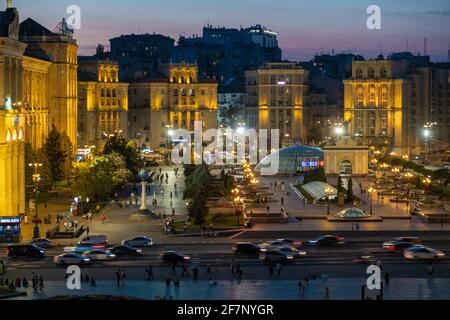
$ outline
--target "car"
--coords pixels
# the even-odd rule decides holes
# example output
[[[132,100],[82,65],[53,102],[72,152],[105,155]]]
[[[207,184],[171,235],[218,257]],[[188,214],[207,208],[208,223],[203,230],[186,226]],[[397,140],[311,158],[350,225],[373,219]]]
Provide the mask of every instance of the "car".
[[[392,242],[387,246],[386,247],[384,243],[383,246],[383,247],[392,252],[402,252],[406,249],[407,249],[417,245],[413,244],[415,243],[399,241],[394,241],[396,242]]]
[[[411,243],[418,244],[422,243],[422,240],[418,237],[407,236],[405,237],[399,237],[392,239],[395,241],[409,242]]]
[[[153,245],[153,240],[147,237],[143,236],[141,237],[135,237],[131,239],[125,240],[122,241],[122,245],[127,245],[133,247],[149,247]]]
[[[109,250],[117,256],[137,256],[142,254],[142,250],[137,248],[132,247],[125,245],[118,245]]]
[[[69,253],[77,253],[82,254],[88,251],[90,251],[96,249],[105,249],[105,246],[101,245],[96,246],[88,245],[80,245],[76,246],[64,247],[63,251]]]
[[[307,255],[306,251],[302,251],[294,247],[284,246],[286,247],[281,247],[276,250],[281,252],[292,255],[295,258],[302,257]]]
[[[93,246],[102,245],[106,246],[108,243],[108,241],[106,235],[88,235],[86,236],[78,242],[78,245],[87,246]]]
[[[403,254],[404,254],[404,258],[408,260],[431,260],[445,257],[445,254],[442,252],[428,247],[422,246],[414,246],[405,250]]]
[[[283,262],[292,261],[295,257],[291,254],[275,250],[270,250],[265,252],[261,252],[260,257],[261,260],[264,260],[270,262]]]
[[[238,242],[233,246],[232,251],[236,254],[242,254],[255,255],[259,255],[261,251],[261,248],[258,246],[252,243],[246,242]]]
[[[95,250],[88,251],[84,253],[84,255],[93,261],[104,260],[112,260],[116,258],[116,255],[110,251],[109,250],[97,249],[93,249]]]
[[[34,244],[41,248],[51,248],[52,246],[51,240],[44,238],[37,238],[28,242],[27,244]]]
[[[331,235],[325,235],[313,240],[309,240],[308,242],[310,245],[319,246],[329,247],[330,246],[336,246],[345,244],[345,239],[342,237]]]
[[[293,246],[300,247],[302,244],[302,242],[298,240],[286,239],[277,239],[277,240],[261,242],[259,245],[260,247],[277,246],[291,245]]]
[[[65,253],[67,254],[62,254],[54,257],[53,259],[53,263],[61,265],[66,264],[72,264],[76,265],[83,264],[87,264],[91,262],[90,258],[86,257],[86,256],[75,253]]]
[[[356,257],[356,258],[352,260],[353,263],[358,264],[363,264],[376,265],[379,260],[375,257],[369,254],[363,254]]]
[[[7,249],[7,253],[8,257],[37,257],[39,258],[44,256],[45,254],[45,249],[39,247],[34,244],[19,244],[15,245],[8,245]]]
[[[190,257],[186,255],[182,254],[172,251],[168,251],[161,254],[161,256],[162,260],[166,262],[186,262],[190,260]]]

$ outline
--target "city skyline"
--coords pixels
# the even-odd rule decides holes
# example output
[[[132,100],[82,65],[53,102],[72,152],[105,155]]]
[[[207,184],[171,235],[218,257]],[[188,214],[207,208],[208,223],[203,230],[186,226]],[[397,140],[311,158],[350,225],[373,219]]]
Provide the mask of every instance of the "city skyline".
[[[74,1],[61,1],[56,5],[48,0],[43,0],[38,4],[27,3],[23,0],[17,0],[14,4],[21,14],[22,21],[31,16],[50,29],[53,29],[62,17],[67,16],[66,9],[70,4],[77,4],[81,9],[81,29],[74,31],[79,47],[79,55],[93,54],[98,43],[109,45],[109,39],[123,34],[136,33],[160,33],[178,40],[179,36],[189,36],[202,33],[202,27],[207,24],[238,28],[256,24],[260,24],[278,33],[279,45],[282,49],[284,59],[300,61],[310,60],[316,53],[350,53],[360,54],[368,58],[376,57],[380,52],[386,56],[392,52],[409,50],[415,53],[424,54],[424,39],[427,38],[427,53],[433,61],[447,61],[449,45],[448,30],[450,30],[450,4],[440,0],[424,3],[420,1],[411,1],[407,7],[396,2],[380,1],[375,3],[381,7],[382,30],[368,30],[366,26],[366,8],[375,2],[364,1],[356,6],[348,1],[341,1],[338,7],[330,1],[304,4],[294,1],[286,1],[283,5],[283,10],[278,10],[276,4],[267,4],[262,8],[257,6],[255,1],[250,0],[242,4],[234,0],[219,4],[201,0],[187,5],[181,1],[150,1],[132,0],[126,3],[116,0],[108,2],[108,6],[101,2],[91,3],[84,0]],[[235,7],[242,7],[242,10],[234,11]]]

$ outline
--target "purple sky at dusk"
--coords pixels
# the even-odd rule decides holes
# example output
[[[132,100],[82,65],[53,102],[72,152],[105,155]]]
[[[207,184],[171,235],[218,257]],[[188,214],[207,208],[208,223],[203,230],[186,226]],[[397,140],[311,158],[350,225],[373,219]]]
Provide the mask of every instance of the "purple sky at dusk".
[[[391,0],[342,0],[338,1],[332,0],[286,0],[272,1],[250,0],[228,0],[224,1],[210,0],[94,0],[40,0],[36,1],[24,0],[15,0],[14,4],[18,9],[22,20],[31,17],[52,30],[61,18],[68,15],[65,9],[73,3],[81,7],[81,30],[76,30],[75,35],[80,47],[79,55],[93,54],[98,43],[109,45],[109,38],[129,33],[159,33],[167,35],[177,40],[180,35],[202,34],[202,27],[207,23],[229,27],[249,26],[255,24],[261,24],[278,33],[279,45],[283,50],[284,58],[294,60],[309,60],[316,53],[332,51],[360,53],[368,58],[377,56],[381,50],[386,55],[393,51],[405,50],[407,41],[410,51],[423,53],[424,48],[423,39],[427,37],[428,51],[433,60],[446,61],[450,42],[450,0],[411,0],[407,1]],[[366,8],[373,3],[381,7],[381,30],[368,30],[366,26]]]

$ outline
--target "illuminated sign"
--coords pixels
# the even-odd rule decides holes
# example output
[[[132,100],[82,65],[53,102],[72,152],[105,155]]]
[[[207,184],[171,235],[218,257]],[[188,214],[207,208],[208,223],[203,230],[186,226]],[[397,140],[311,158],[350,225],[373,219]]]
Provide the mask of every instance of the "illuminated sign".
[[[287,83],[284,81],[278,81],[277,84],[280,85],[284,85]]]
[[[16,217],[18,218],[0,218],[0,224],[15,224],[20,223],[21,219],[22,218]]]
[[[302,161],[302,167],[311,168],[323,167],[324,165],[324,161],[320,160],[316,161],[316,160],[314,161]]]

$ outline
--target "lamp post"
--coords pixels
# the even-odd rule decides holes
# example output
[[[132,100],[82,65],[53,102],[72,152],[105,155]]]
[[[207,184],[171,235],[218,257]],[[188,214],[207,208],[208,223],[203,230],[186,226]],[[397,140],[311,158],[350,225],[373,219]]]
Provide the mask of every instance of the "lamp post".
[[[373,209],[372,196],[373,192],[375,192],[375,189],[371,187],[368,190],[369,194],[369,198],[370,212],[371,217],[373,213]]]
[[[428,197],[427,192],[430,185],[432,181],[431,180],[429,177],[425,177],[422,181],[423,185],[424,183],[425,189],[426,200],[428,203]]]
[[[240,223],[240,214],[238,208],[239,210],[239,204],[244,200],[241,197],[237,196],[238,197],[234,198],[235,209],[235,213],[237,217],[237,224],[239,227]]]
[[[38,201],[39,187],[39,183],[41,180],[41,176],[39,173],[39,169],[44,165],[41,163],[34,162],[36,163],[29,163],[28,166],[30,167],[34,167],[34,175],[33,173],[32,178],[34,185],[35,201],[34,206],[35,204],[35,225],[33,238],[38,238],[40,234],[38,222]]]
[[[329,196],[333,191],[334,190],[330,187],[326,187],[324,191],[326,195],[327,199],[327,216],[329,216],[330,212],[330,200]]]

